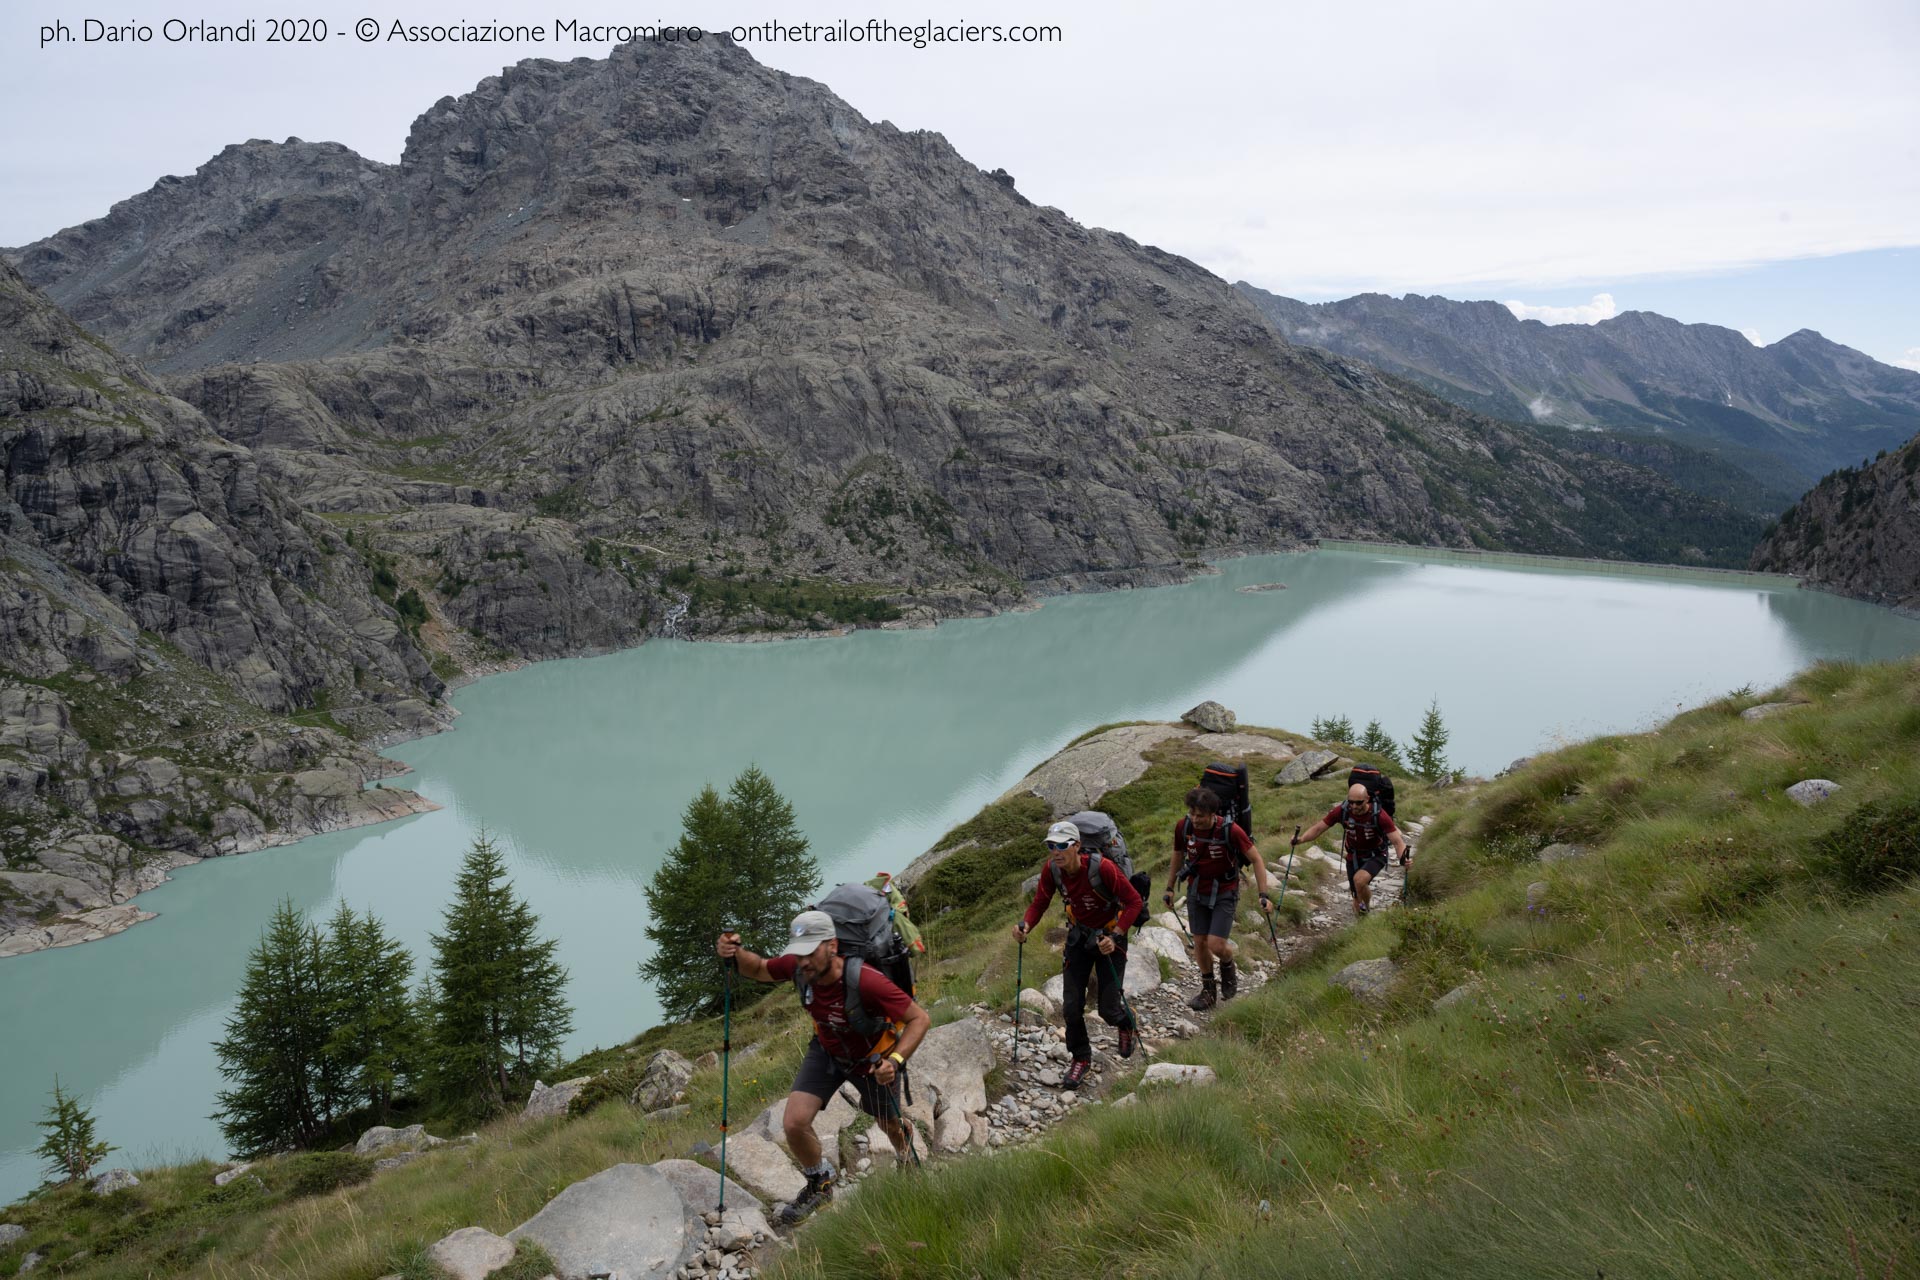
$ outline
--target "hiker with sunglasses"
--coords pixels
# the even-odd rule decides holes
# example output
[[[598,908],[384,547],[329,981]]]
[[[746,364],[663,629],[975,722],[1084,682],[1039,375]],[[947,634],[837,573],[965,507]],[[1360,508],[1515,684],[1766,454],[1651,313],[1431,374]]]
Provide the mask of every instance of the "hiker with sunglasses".
[[[1326,815],[1298,837],[1295,843],[1309,843],[1336,824],[1343,828],[1343,847],[1348,877],[1358,916],[1368,915],[1371,905],[1371,883],[1386,867],[1389,847],[1397,855],[1400,865],[1405,866],[1412,858],[1411,850],[1391,815],[1377,806],[1367,788],[1361,782],[1350,786],[1347,800],[1329,810]]]
[[[1083,851],[1079,829],[1069,821],[1054,822],[1046,834],[1047,860],[1042,866],[1035,894],[1021,922],[1013,927],[1014,940],[1021,942],[1044,915],[1058,887],[1070,924],[1063,954],[1063,1011],[1070,1065],[1061,1082],[1064,1089],[1078,1089],[1091,1069],[1091,1046],[1084,1015],[1089,974],[1099,979],[1098,1009],[1103,1020],[1117,1029],[1119,1056],[1131,1057],[1139,1032],[1124,1001],[1123,989],[1126,960],[1126,933],[1144,909],[1139,893],[1112,860]]]
[[[1201,969],[1202,987],[1188,1005],[1197,1012],[1212,1008],[1219,999],[1232,999],[1237,993],[1237,972],[1229,936],[1237,911],[1242,867],[1250,865],[1254,870],[1261,911],[1271,914],[1273,908],[1267,869],[1248,833],[1224,814],[1218,793],[1201,785],[1190,790],[1185,799],[1187,814],[1175,827],[1167,890],[1162,901],[1172,910],[1174,889],[1183,879],[1189,879],[1186,904],[1196,963]],[[1217,993],[1214,972],[1216,959],[1221,972]]]
[[[803,1002],[817,1027],[789,1093],[784,1112],[784,1137],[807,1182],[780,1217],[789,1226],[832,1198],[836,1176],[813,1129],[814,1119],[847,1080],[854,1082],[862,1108],[893,1143],[897,1162],[904,1166],[911,1152],[911,1136],[902,1117],[899,1073],[931,1027],[930,1014],[873,964],[860,964],[857,991],[847,990],[848,962],[841,958],[834,921],[826,912],[815,909],[801,912],[792,921],[789,943],[780,955],[766,959],[742,947],[739,933],[721,933],[715,951],[723,961],[732,961],[741,975],[764,984],[804,979]]]

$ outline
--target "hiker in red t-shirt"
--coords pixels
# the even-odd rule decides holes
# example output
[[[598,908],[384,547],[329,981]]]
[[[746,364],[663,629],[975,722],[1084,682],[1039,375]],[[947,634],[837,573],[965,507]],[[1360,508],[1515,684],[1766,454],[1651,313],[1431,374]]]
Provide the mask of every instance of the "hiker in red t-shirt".
[[[1397,855],[1402,866],[1411,861],[1411,850],[1391,815],[1378,807],[1364,784],[1353,783],[1345,802],[1330,809],[1324,817],[1300,835],[1296,843],[1309,843],[1335,825],[1342,826],[1346,867],[1358,914],[1364,916],[1371,910],[1371,882],[1385,869],[1389,846]]]
[[[1113,860],[1083,852],[1079,830],[1072,822],[1060,821],[1050,827],[1045,838],[1050,857],[1042,864],[1035,894],[1021,922],[1012,928],[1016,941],[1022,941],[1048,909],[1058,885],[1070,923],[1063,953],[1063,1008],[1070,1065],[1062,1080],[1062,1088],[1078,1089],[1091,1068],[1091,1044],[1084,1018],[1086,990],[1090,973],[1099,980],[1098,1008],[1102,1019],[1118,1030],[1120,1057],[1132,1055],[1139,1032],[1123,998],[1127,931],[1145,909],[1138,892]]]
[[[901,1162],[910,1156],[910,1137],[902,1116],[898,1075],[931,1026],[929,1014],[873,964],[861,964],[857,997],[845,989],[846,964],[839,956],[834,921],[824,911],[808,910],[794,917],[787,948],[778,956],[766,960],[742,947],[738,933],[722,933],[715,948],[721,959],[734,961],[740,974],[767,984],[801,979],[802,999],[817,1027],[785,1104],[784,1131],[790,1150],[806,1175],[807,1185],[781,1216],[794,1223],[831,1197],[835,1173],[811,1127],[816,1116],[847,1080],[855,1083],[861,1107],[889,1137]],[[862,1033],[855,1022],[886,1023],[879,1035]],[[850,1018],[848,1002],[857,998],[862,1009]]]
[[[1194,787],[1186,796],[1187,816],[1175,824],[1168,886],[1162,900],[1171,911],[1174,891],[1184,875],[1191,878],[1186,900],[1190,929],[1194,939],[1195,961],[1202,971],[1202,990],[1188,1003],[1196,1012],[1213,1007],[1218,999],[1232,999],[1237,992],[1237,974],[1229,935],[1236,915],[1242,864],[1253,866],[1262,911],[1273,911],[1266,867],[1248,833],[1221,813],[1221,797],[1210,788]],[[1213,967],[1217,958],[1221,970],[1217,997]]]

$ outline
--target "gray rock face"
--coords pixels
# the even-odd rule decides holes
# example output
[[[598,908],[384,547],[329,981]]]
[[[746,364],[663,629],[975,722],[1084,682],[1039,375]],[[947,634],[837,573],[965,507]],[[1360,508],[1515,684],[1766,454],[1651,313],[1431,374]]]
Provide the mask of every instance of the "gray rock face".
[[[1298,785],[1322,776],[1333,768],[1339,758],[1336,752],[1316,748],[1304,751],[1285,766],[1274,778],[1275,785]]]
[[[1174,737],[1188,736],[1187,731],[1170,724],[1123,725],[1086,739],[1053,756],[1007,793],[1007,797],[1030,794],[1046,801],[1053,816],[1059,818],[1078,811],[1096,808],[1102,795],[1141,778],[1149,766],[1142,753]]]
[[[623,1280],[665,1280],[688,1260],[696,1244],[690,1213],[673,1178],[653,1166],[623,1163],[567,1187],[536,1215],[507,1234],[510,1241],[535,1240],[552,1256],[560,1280],[588,1280],[592,1277],[620,1276]]]
[[[468,1227],[453,1232],[428,1248],[428,1257],[433,1264],[443,1269],[455,1280],[480,1280],[511,1262],[516,1251],[513,1243],[482,1228]]]
[[[1920,503],[1915,503],[1912,478],[1920,464],[1919,436],[1860,469],[1851,464],[1875,451],[1859,448],[1848,455],[1846,468],[1821,480],[1784,514],[1752,554],[1752,568],[1800,575],[1813,584],[1864,600],[1911,610],[1920,609]]]
[[[1474,998],[1480,987],[1480,982],[1477,978],[1458,985],[1433,1001],[1431,1008],[1436,1012],[1441,1012],[1467,1002]]]
[[[129,1170],[116,1168],[104,1172],[91,1179],[90,1188],[95,1195],[105,1196],[141,1185],[139,1179]]]
[[[1349,964],[1329,979],[1332,984],[1349,990],[1357,999],[1370,1004],[1381,1004],[1386,1001],[1399,968],[1390,958],[1382,958],[1358,961]]]
[[[426,1132],[423,1125],[417,1124],[399,1128],[376,1126],[364,1132],[356,1142],[355,1154],[365,1157],[384,1154],[391,1155],[403,1151],[424,1151],[443,1145],[445,1141]]]
[[[789,1202],[804,1189],[805,1179],[783,1149],[768,1137],[756,1132],[743,1132],[730,1138],[727,1143],[728,1175],[739,1180],[767,1203]]]
[[[16,1224],[0,1224],[0,1248],[8,1247],[26,1237],[27,1233],[25,1228]]]
[[[1841,789],[1839,784],[1827,779],[1807,779],[1793,784],[1786,789],[1786,795],[1795,802],[1805,807],[1810,807],[1826,800]]]
[[[640,1080],[630,1096],[632,1105],[649,1112],[665,1109],[679,1101],[694,1071],[694,1064],[683,1056],[671,1050],[659,1050],[649,1058]]]
[[[522,1121],[533,1121],[565,1116],[571,1103],[591,1081],[591,1077],[579,1077],[551,1086],[546,1086],[537,1081],[521,1115]]]
[[[1587,846],[1574,843],[1556,843],[1543,848],[1536,856],[1540,863],[1549,865],[1559,862],[1578,859],[1586,856],[1590,851]]]
[[[1142,1078],[1143,1085],[1209,1085],[1217,1082],[1217,1074],[1211,1066],[1160,1062],[1148,1066]]]
[[[1760,704],[1743,710],[1739,715],[1743,720],[1756,721],[1770,718],[1776,715],[1810,705],[1802,702],[1780,702]]]
[[[1236,715],[1217,701],[1208,700],[1190,709],[1180,717],[1183,722],[1207,734],[1224,734],[1232,732],[1236,725]]]
[[[937,1094],[936,1115],[942,1116],[955,1111],[968,1116],[985,1112],[987,1105],[985,1076],[995,1063],[987,1031],[978,1020],[968,1017],[931,1029],[909,1061],[916,1094],[923,1084],[932,1086]]]

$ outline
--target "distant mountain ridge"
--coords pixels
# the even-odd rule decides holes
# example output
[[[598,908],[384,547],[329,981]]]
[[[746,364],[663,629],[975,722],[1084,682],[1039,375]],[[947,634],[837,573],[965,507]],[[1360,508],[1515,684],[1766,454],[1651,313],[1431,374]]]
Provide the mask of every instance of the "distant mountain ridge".
[[[1452,300],[1438,296],[1365,294],[1335,302],[1308,305],[1242,282],[1237,286],[1288,341],[1362,359],[1469,408],[1503,419],[1653,436],[1709,454],[1753,480],[1749,508],[1778,510],[1826,473],[1894,446],[1920,430],[1920,374],[1888,365],[1804,329],[1763,348],[1724,326],[1682,323],[1651,312],[1632,311],[1589,325],[1520,320],[1501,302]]]

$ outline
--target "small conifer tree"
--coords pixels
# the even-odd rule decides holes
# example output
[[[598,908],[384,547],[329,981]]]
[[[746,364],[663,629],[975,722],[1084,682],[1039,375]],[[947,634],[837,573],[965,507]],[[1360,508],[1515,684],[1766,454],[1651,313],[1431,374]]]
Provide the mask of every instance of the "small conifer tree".
[[[474,842],[457,877],[455,899],[446,910],[444,931],[433,936],[431,1038],[432,1091],[448,1100],[469,1100],[487,1108],[502,1107],[552,1062],[572,1023],[572,1010],[563,997],[567,971],[553,958],[558,942],[538,938],[538,918],[507,882],[504,858],[484,833]]]
[[[418,1049],[414,1011],[409,991],[413,959],[370,910],[359,917],[343,902],[329,924],[325,952],[331,1008],[326,1052],[345,1092],[374,1111],[381,1123],[386,1121],[396,1087],[413,1074]]]
[[[762,954],[785,936],[787,924],[819,885],[819,870],[790,805],[758,767],[749,767],[735,780],[724,799],[711,787],[702,788],[683,812],[683,834],[646,887],[650,918],[646,933],[656,950],[639,970],[658,990],[664,1011],[675,1019],[720,1011],[723,980],[712,955],[714,939],[723,928],[738,931],[747,947]],[[735,1002],[764,992],[748,983],[735,991]]]
[[[1429,781],[1437,779],[1451,770],[1444,752],[1450,736],[1444,724],[1436,697],[1425,712],[1420,728],[1411,740],[1407,758],[1408,768]]]
[[[96,1139],[94,1118],[78,1099],[65,1094],[56,1076],[53,1093],[54,1100],[38,1127],[46,1131],[46,1136],[34,1152],[46,1162],[47,1182],[72,1182],[86,1178],[103,1158],[116,1148]]]
[[[340,1100],[336,1074],[326,1055],[332,1006],[322,937],[287,900],[276,908],[250,958],[236,1007],[225,1023],[226,1036],[215,1044],[220,1073],[233,1087],[219,1092],[216,1118],[236,1154],[247,1157],[304,1146],[322,1131]]]

